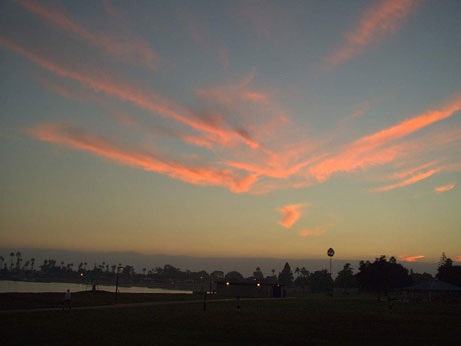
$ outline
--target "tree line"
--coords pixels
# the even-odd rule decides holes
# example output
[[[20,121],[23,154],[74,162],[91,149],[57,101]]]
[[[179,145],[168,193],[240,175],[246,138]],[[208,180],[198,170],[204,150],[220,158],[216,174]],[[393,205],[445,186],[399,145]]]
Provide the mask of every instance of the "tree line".
[[[37,267],[34,258],[24,261],[20,251],[10,253],[9,261],[0,255],[0,279],[6,279],[48,281],[54,280],[72,282],[93,282],[113,284],[117,275],[121,283],[151,286],[177,287],[182,284],[199,285],[203,288],[207,286],[209,282],[220,280],[246,282],[259,282],[281,284],[291,289],[312,292],[331,292],[334,288],[346,291],[357,290],[376,293],[380,295],[386,295],[394,289],[413,285],[435,279],[430,273],[416,273],[406,268],[393,257],[379,256],[373,261],[360,261],[356,274],[350,263],[346,263],[335,279],[326,269],[311,272],[304,267],[292,269],[287,261],[280,273],[276,274],[276,270],[272,269],[270,274],[265,276],[260,267],[256,268],[252,276],[245,277],[237,271],[231,271],[227,273],[217,270],[213,272],[182,270],[171,265],[166,265],[149,269],[143,268],[138,273],[132,265],[112,264],[104,262],[98,264],[94,263],[91,269],[87,262],[81,262],[77,264],[60,262],[53,259],[44,260],[42,264]],[[440,259],[437,273],[435,278],[461,287],[461,266],[454,266],[452,260],[443,253]]]

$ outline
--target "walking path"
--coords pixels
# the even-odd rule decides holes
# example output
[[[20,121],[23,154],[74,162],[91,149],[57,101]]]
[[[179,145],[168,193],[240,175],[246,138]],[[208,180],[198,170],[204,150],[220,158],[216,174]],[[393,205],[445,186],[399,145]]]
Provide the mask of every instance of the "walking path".
[[[203,300],[184,300],[182,301],[160,301],[137,303],[128,303],[107,305],[89,306],[84,306],[72,307],[71,311],[78,310],[87,310],[110,309],[116,309],[131,308],[153,306],[169,305],[180,304],[203,303]],[[23,309],[18,309],[6,310],[0,311],[0,314],[7,314],[33,312],[63,311],[63,307],[59,308],[45,308]],[[242,298],[241,301],[250,301],[273,300],[292,299],[296,298],[291,297],[289,298]],[[207,300],[207,304],[217,302],[235,302],[237,299],[229,298],[222,299],[215,299]],[[65,310],[66,312],[69,310]]]

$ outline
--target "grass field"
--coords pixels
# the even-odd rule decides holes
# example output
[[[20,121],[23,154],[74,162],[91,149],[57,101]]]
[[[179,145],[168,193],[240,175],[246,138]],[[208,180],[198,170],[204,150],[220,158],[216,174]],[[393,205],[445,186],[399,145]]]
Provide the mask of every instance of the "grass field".
[[[458,342],[461,329],[461,306],[441,303],[395,304],[392,309],[370,297],[355,296],[347,297],[310,296],[305,298],[241,301],[242,311],[237,314],[235,302],[209,302],[207,311],[203,312],[201,303],[180,304],[114,309],[11,313],[0,313],[1,345],[334,345],[433,345],[454,344]]]
[[[62,307],[63,303],[64,293],[0,293],[0,310],[43,308],[51,308]],[[203,299],[201,295],[184,294],[152,293],[120,293],[117,298],[117,303],[133,303],[163,301],[192,300]],[[100,291],[93,292],[89,291],[84,291],[71,294],[72,307],[89,306],[110,305],[115,303],[115,296],[114,292]]]

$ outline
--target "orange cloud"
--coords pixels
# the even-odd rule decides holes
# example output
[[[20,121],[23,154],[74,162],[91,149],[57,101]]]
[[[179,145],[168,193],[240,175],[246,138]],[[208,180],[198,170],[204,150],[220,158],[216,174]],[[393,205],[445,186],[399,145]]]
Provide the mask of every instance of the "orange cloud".
[[[454,189],[455,185],[456,184],[448,184],[448,185],[437,187],[434,189],[434,191],[439,193],[449,191],[453,189]]]
[[[124,62],[133,62],[142,64],[151,69],[156,69],[159,59],[157,55],[149,46],[145,41],[133,37],[113,36],[106,33],[98,32],[84,28],[71,19],[63,12],[55,6],[44,5],[42,2],[15,0],[29,11],[44,18],[48,23],[53,25],[58,28],[72,33],[98,47],[101,47],[109,53],[115,56],[120,60]]]
[[[393,184],[373,189],[371,191],[375,192],[379,192],[388,191],[394,189],[412,184],[428,178],[436,173],[441,171],[443,168],[441,167],[439,168],[433,169],[425,172],[419,173],[403,181]]]
[[[451,116],[461,109],[461,97],[457,96],[450,102],[443,106],[438,110],[432,110],[412,118],[403,121],[396,125],[361,138],[346,146],[343,150],[329,158],[313,166],[309,169],[310,173],[320,181],[326,181],[334,172],[350,172],[360,168],[366,168],[367,166],[384,164],[392,161],[407,147],[403,144],[387,148],[381,148],[393,142],[436,122],[447,118]]]
[[[322,235],[326,231],[324,228],[320,227],[316,227],[312,229],[308,229],[299,231],[299,235],[303,237],[314,236],[318,236]]]
[[[422,259],[426,256],[420,255],[416,256],[412,256],[410,257],[406,255],[400,255],[399,258],[400,261],[410,262],[414,262],[418,260]]]
[[[305,203],[301,204],[294,204],[285,206],[278,209],[278,211],[282,213],[284,218],[280,221],[278,223],[284,227],[289,228],[301,217],[301,213],[303,208],[309,205]]]
[[[329,56],[324,60],[331,66],[338,65],[358,54],[368,45],[375,42],[389,33],[394,33],[418,2],[415,0],[381,0],[378,4],[374,4],[365,9],[354,30],[346,35],[346,42],[338,49],[337,49]]]
[[[461,255],[457,256],[454,260],[456,262],[461,262]]]
[[[209,186],[227,186],[232,192],[239,193],[248,191],[252,184],[258,180],[257,175],[250,175],[242,177],[227,169],[219,169],[207,166],[203,166],[186,164],[157,155],[153,155],[138,151],[124,148],[97,137],[91,135],[82,130],[66,126],[54,124],[39,125],[27,131],[40,140],[64,145],[74,149],[88,151],[98,156],[106,158],[128,166],[137,167],[141,168],[147,171],[151,171],[163,174],[182,181],[198,185]]]
[[[422,165],[415,167],[399,172],[394,173],[389,177],[392,179],[401,179],[405,178],[405,177],[413,174],[418,171],[422,170],[435,165],[441,161],[433,161]]]
[[[61,76],[73,79],[78,81],[84,86],[98,92],[102,92],[108,95],[116,97],[123,101],[127,101],[143,109],[147,110],[165,117],[171,118],[196,130],[202,132],[212,135],[211,140],[216,143],[223,144],[230,142],[234,139],[238,139],[252,148],[256,148],[260,145],[251,139],[242,131],[220,127],[218,123],[204,119],[196,119],[188,110],[172,101],[165,98],[161,97],[152,91],[147,92],[139,88],[117,81],[111,80],[110,76],[99,77],[94,74],[91,75],[67,69],[32,52],[0,36],[0,43],[17,53],[25,57],[44,68],[56,73]]]

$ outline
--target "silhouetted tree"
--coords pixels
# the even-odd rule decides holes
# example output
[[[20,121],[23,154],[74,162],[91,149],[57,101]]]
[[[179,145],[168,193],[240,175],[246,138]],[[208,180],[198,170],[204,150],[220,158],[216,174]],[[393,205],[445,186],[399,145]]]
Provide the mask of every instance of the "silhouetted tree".
[[[236,271],[230,271],[232,272],[228,272],[225,276],[225,280],[230,281],[244,281],[244,278],[242,274]]]
[[[310,288],[313,293],[325,292],[329,292],[332,290],[333,286],[333,281],[329,272],[325,269],[320,271],[316,271],[310,274],[308,279]]]
[[[5,261],[5,258],[2,256],[0,256],[0,270],[3,269],[3,265]]]
[[[10,266],[10,270],[12,270],[14,265],[14,256],[15,256],[14,252],[11,252],[10,255],[11,261]]]
[[[290,266],[287,261],[282,271],[279,275],[278,280],[280,284],[287,286],[291,286],[293,283],[293,274],[291,270]]]
[[[346,263],[341,271],[338,272],[338,275],[335,280],[335,287],[345,288],[353,288],[358,287],[358,283],[356,279],[353,274],[353,270],[350,263]]]
[[[16,265],[16,270],[20,270],[20,263],[22,260],[22,255],[20,251],[17,251],[16,254],[17,258]]]
[[[432,275],[426,272],[422,273],[424,274],[419,273],[415,273],[411,268],[410,271],[410,275],[411,283],[412,285],[416,285],[421,283],[431,281],[434,279]]]
[[[30,262],[31,260],[31,271],[33,271],[34,270],[35,258],[31,258]]]
[[[396,263],[395,258],[391,257],[388,262],[385,255],[375,259],[375,262],[371,263],[368,261],[360,261],[359,272],[355,275],[360,285],[365,290],[377,292],[379,300],[383,292],[387,296],[388,292],[393,289],[409,285],[411,282],[407,269],[400,264]]]
[[[256,280],[260,281],[264,280],[264,276],[260,268],[261,267],[257,267],[254,273],[253,272],[253,276],[257,279]]]
[[[439,263],[438,271],[436,277],[440,280],[461,287],[461,266],[453,266],[453,261],[449,258],[445,256],[444,252]]]

